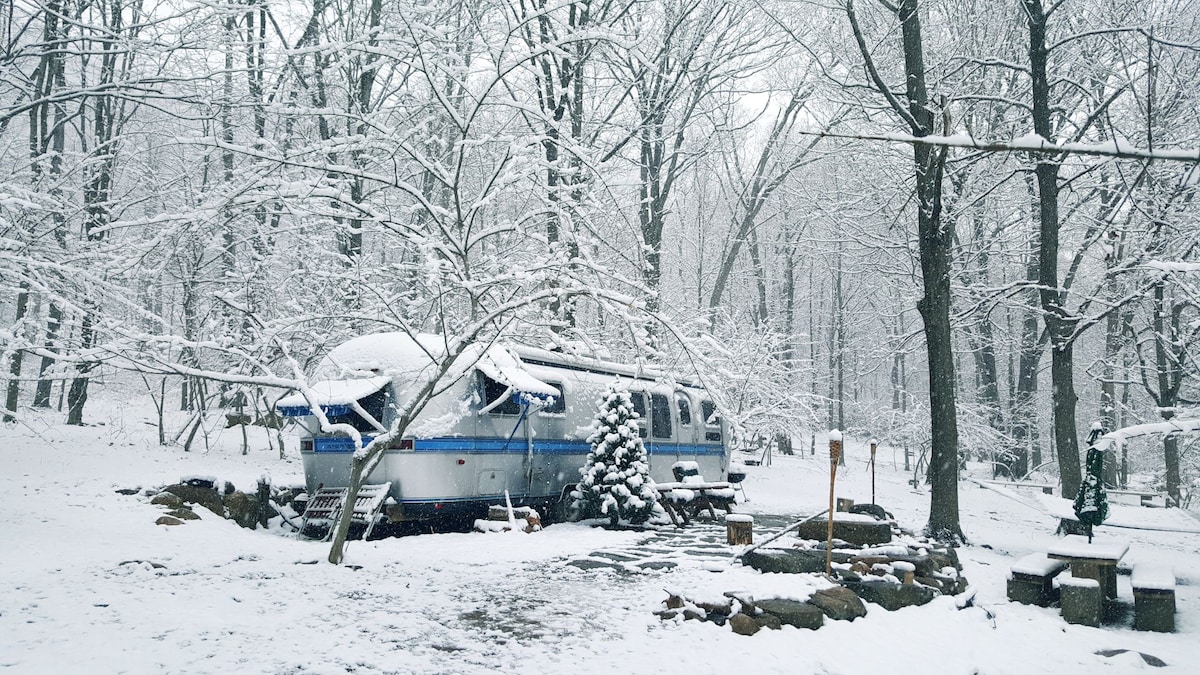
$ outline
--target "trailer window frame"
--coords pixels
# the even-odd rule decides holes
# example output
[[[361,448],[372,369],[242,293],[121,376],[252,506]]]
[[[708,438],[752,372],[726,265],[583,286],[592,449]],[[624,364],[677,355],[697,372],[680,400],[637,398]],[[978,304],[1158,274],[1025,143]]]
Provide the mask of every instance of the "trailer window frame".
[[[668,440],[673,438],[672,412],[671,411],[670,400],[667,395],[659,393],[650,393],[651,436],[655,439]]]
[[[706,398],[701,400],[701,410],[705,428],[705,442],[721,443],[723,439],[720,414],[712,400]]]
[[[639,391],[630,391],[629,394],[634,411],[639,415],[638,422],[639,436],[642,438],[647,438],[649,434],[648,426],[651,421],[648,415],[648,404],[645,397],[645,392]]]
[[[691,399],[684,391],[677,391],[675,394],[675,399],[677,411],[677,418],[681,428],[690,428],[693,424],[693,417],[691,413]]]
[[[510,387],[489,377],[480,371],[476,371],[478,390],[481,400],[480,409],[486,409],[499,398],[509,392]],[[507,400],[499,403],[487,410],[487,415],[508,416],[519,416],[522,412],[520,403],[510,394]]]

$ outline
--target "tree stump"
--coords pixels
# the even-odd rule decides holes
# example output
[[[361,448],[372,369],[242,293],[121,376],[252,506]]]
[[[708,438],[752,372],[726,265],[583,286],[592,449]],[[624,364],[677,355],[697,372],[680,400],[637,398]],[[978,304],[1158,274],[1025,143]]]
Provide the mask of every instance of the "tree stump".
[[[727,543],[730,545],[749,545],[753,543],[753,517],[749,515],[739,514],[728,514],[725,518],[727,530]]]

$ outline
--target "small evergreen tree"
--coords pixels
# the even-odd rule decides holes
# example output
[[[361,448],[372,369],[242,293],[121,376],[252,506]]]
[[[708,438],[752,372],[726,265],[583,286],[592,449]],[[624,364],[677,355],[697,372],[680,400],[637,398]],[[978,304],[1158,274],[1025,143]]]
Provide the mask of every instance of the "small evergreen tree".
[[[608,517],[612,526],[623,520],[636,525],[644,523],[652,516],[657,507],[658,494],[650,477],[645,448],[639,434],[638,413],[634,411],[629,393],[611,386],[602,400],[588,440],[591,446],[577,489],[572,494],[575,508],[582,517]]]

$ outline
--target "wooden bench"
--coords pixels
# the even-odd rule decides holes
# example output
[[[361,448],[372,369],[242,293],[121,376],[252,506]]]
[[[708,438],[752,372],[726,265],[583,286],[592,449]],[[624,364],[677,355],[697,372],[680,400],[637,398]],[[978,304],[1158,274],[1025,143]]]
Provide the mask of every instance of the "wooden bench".
[[[1025,482],[993,480],[979,480],[978,482],[996,486],[1010,488],[1025,488],[1038,489],[1044,494],[1053,495],[1056,485],[1052,484]]]
[[[1050,605],[1057,599],[1053,583],[1058,574],[1068,567],[1068,562],[1049,558],[1045,553],[1038,552],[1027,555],[1013,564],[1007,584],[1007,593],[1009,600],[1017,602],[1045,607]]]
[[[1135,565],[1132,577],[1135,611],[1134,625],[1136,630],[1166,632],[1173,632],[1175,627],[1175,590],[1176,580],[1170,567],[1157,563],[1143,562]]]

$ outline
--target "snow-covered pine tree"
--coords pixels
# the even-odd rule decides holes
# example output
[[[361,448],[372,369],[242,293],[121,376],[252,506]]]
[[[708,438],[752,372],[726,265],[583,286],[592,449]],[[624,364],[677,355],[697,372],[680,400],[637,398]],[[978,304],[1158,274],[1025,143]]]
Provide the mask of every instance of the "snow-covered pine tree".
[[[636,525],[644,523],[652,516],[657,507],[658,494],[650,477],[645,449],[638,431],[639,414],[635,412],[628,392],[611,385],[602,400],[588,440],[591,446],[577,489],[573,493],[575,510],[583,517],[608,517],[612,526],[623,520]]]

